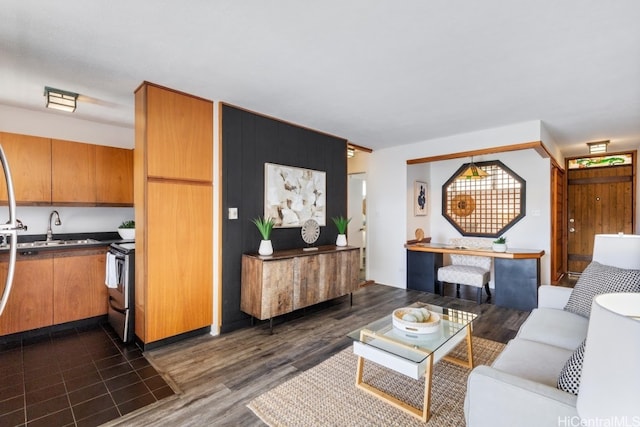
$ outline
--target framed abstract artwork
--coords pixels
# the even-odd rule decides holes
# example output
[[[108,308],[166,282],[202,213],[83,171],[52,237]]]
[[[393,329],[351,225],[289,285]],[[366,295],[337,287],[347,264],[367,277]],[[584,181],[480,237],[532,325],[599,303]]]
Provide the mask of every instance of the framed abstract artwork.
[[[414,194],[413,198],[414,210],[414,216],[427,216],[427,183],[422,181],[414,181]]]
[[[273,218],[275,222],[275,227],[301,227],[308,219],[313,219],[321,226],[326,226],[326,172],[269,163],[265,163],[265,183],[264,216]]]

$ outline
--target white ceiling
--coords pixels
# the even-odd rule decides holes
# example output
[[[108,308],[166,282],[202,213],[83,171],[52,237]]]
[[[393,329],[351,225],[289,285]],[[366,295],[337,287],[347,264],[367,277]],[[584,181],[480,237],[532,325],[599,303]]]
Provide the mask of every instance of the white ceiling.
[[[336,135],[375,149],[532,120],[542,120],[565,154],[584,154],[587,141],[610,139],[613,151],[640,146],[640,0],[325,0],[321,1],[299,0],[90,0],[0,0],[0,104],[44,111],[43,87],[50,86],[82,94],[74,117],[129,127],[133,127],[133,91],[144,80],[217,101],[222,101]]]

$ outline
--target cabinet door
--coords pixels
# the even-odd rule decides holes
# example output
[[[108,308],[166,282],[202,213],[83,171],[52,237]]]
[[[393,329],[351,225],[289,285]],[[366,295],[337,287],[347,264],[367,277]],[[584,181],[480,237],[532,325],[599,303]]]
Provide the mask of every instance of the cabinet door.
[[[293,293],[293,308],[294,310],[312,305],[324,300],[324,281],[321,282],[321,259],[326,259],[324,254],[319,256],[306,256],[295,258],[294,280]],[[324,264],[322,269],[324,272]]]
[[[92,251],[85,255],[55,254],[53,262],[53,278],[54,324],[63,323],[107,314],[108,304],[108,292],[104,282],[106,250]]]
[[[340,295],[344,295],[356,291],[359,285],[359,252],[358,248],[353,250],[344,250],[337,253],[338,258],[337,263],[337,279],[338,285],[337,285]]]
[[[95,161],[96,183],[96,202],[100,204],[133,206],[133,150],[124,149],[97,145],[95,149],[96,163]]]
[[[95,161],[95,145],[58,140],[52,140],[52,203],[78,203],[95,204],[96,200]]]
[[[0,336],[53,325],[53,277],[52,258],[45,257],[36,259],[22,259],[17,262],[12,290],[8,302],[0,319]],[[0,266],[0,288],[3,288],[7,273],[8,261],[1,261]]]
[[[7,157],[12,174],[15,194],[18,204],[51,204],[51,139],[8,133],[0,133],[0,142]],[[8,200],[6,187],[4,179],[0,179],[0,203],[6,204]]]
[[[293,311],[293,286],[294,276],[293,259],[287,259],[283,260],[263,262],[262,290],[263,294],[261,312],[261,319],[269,318],[288,313]]]
[[[213,106],[212,102],[164,88],[146,85],[146,137],[147,173],[149,177],[191,180],[212,181],[213,149]]]
[[[146,211],[147,222],[145,232],[146,243],[144,257],[146,277],[145,304],[146,326],[145,342],[151,342],[212,325],[213,232],[212,211],[212,188],[208,185],[156,181],[148,183],[148,203]]]

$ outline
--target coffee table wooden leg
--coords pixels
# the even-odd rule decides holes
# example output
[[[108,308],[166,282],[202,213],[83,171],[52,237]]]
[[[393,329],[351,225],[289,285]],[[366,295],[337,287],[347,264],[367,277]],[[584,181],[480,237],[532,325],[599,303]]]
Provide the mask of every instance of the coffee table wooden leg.
[[[447,361],[461,366],[466,368],[473,369],[474,365],[473,360],[472,335],[471,324],[466,326],[466,333],[467,355],[467,360],[465,360],[448,355],[444,356],[442,359]]]
[[[422,410],[414,407],[379,389],[367,383],[362,380],[364,365],[364,358],[359,355],[357,364],[356,381],[356,386],[361,389],[390,404],[420,419],[424,422],[428,421],[431,415],[430,409],[431,395],[431,388],[433,368],[433,357],[429,356],[426,364],[425,373],[425,386],[423,404]]]

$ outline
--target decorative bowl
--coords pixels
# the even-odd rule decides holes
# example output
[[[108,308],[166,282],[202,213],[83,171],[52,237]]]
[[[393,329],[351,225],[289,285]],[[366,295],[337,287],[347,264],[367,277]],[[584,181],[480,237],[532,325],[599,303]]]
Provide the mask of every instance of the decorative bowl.
[[[403,320],[403,316],[417,309],[416,307],[405,307],[394,310],[392,317],[392,323],[394,327],[400,330],[416,334],[428,334],[436,332],[439,330],[440,322],[440,318],[439,314],[429,311],[430,316],[426,321],[420,322],[415,322]]]

